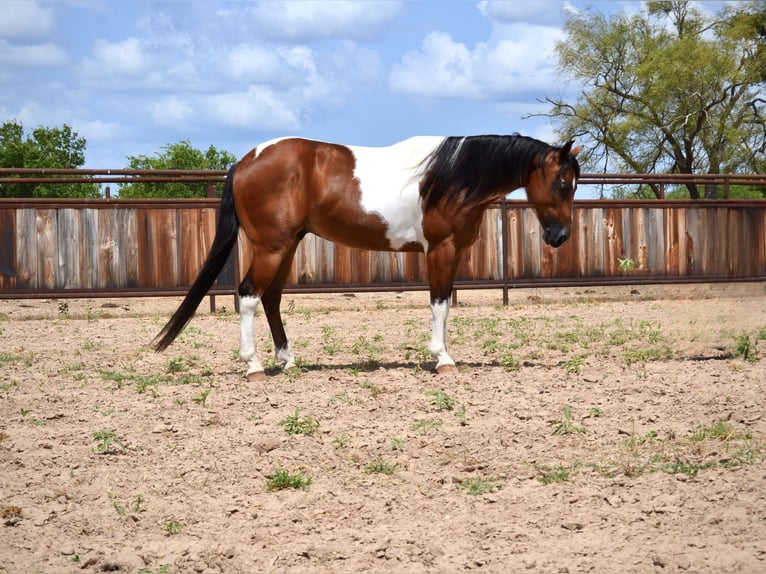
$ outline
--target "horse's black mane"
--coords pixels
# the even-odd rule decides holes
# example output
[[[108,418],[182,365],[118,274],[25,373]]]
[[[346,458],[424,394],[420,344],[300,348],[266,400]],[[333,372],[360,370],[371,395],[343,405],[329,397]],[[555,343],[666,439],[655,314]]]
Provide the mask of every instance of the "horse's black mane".
[[[465,189],[462,200],[469,203],[478,203],[503,190],[512,190],[526,185],[530,173],[541,165],[549,152],[559,149],[541,141],[514,133],[513,135],[486,135],[462,137],[448,137],[423,161],[420,189],[421,197],[426,207],[434,207],[444,196],[455,196]],[[579,167],[576,161],[572,165],[578,173]]]

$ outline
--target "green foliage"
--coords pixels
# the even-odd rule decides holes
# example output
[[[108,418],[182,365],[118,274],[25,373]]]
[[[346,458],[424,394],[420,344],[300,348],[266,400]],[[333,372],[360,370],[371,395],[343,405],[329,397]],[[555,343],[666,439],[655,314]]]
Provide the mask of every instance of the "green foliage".
[[[211,145],[205,152],[194,148],[188,140],[181,141],[163,146],[162,151],[152,156],[141,155],[128,157],[130,169],[144,169],[219,170],[226,169],[236,161],[236,156],[224,150],[220,151]],[[203,182],[197,183],[186,183],[172,182],[170,183],[131,183],[119,185],[119,196],[123,198],[182,198],[207,197],[207,184]],[[217,184],[217,195],[220,195],[222,184]]]
[[[114,429],[104,429],[93,433],[93,437],[96,442],[96,446],[94,447],[94,451],[99,454],[106,454],[112,452],[112,445],[115,444],[125,450],[126,446],[117,435]]]
[[[557,46],[560,72],[584,87],[576,102],[547,98],[552,107],[549,115],[558,123],[562,141],[573,137],[590,138],[590,150],[579,157],[585,169],[594,171],[652,173],[756,173],[763,168],[763,134],[766,127],[766,99],[763,94],[766,51],[763,47],[764,0],[732,4],[713,17],[682,0],[649,3],[647,12],[631,15],[624,13],[607,16],[593,9],[570,15],[565,25],[565,37]],[[686,185],[690,198],[715,198],[721,194],[717,186]],[[638,196],[662,196],[658,185],[638,189]],[[623,195],[632,193],[622,188]]]
[[[279,422],[279,425],[283,427],[286,432],[290,434],[312,435],[320,426],[318,421],[312,417],[308,416],[301,418],[299,415],[299,407],[296,407],[294,414],[286,417]]]
[[[467,478],[460,482],[460,486],[465,489],[469,495],[476,496],[497,490],[502,487],[494,478]]]
[[[0,168],[49,168],[66,169],[83,167],[85,159],[86,140],[69,126],[65,124],[61,127],[52,128],[39,126],[25,137],[22,123],[15,121],[7,121],[0,126]],[[96,183],[48,184],[0,184],[0,197],[69,198],[95,198],[100,196],[100,185]]]
[[[374,473],[390,475],[394,474],[398,466],[398,463],[385,461],[381,456],[377,456],[368,463],[366,467],[366,471],[371,474]]]
[[[295,489],[307,488],[312,482],[312,478],[301,472],[292,473],[281,468],[268,478],[266,487],[268,491],[277,491],[290,488]]]

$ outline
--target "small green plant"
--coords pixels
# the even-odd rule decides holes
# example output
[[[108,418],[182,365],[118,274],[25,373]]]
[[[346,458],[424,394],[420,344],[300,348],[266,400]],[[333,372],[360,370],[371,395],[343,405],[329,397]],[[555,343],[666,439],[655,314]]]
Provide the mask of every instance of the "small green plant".
[[[31,411],[31,409],[27,409],[22,407],[19,410],[19,411],[22,417],[26,417]]]
[[[476,496],[491,492],[500,488],[500,486],[496,480],[492,478],[480,478],[467,478],[460,482],[460,486],[465,489],[469,495]]]
[[[689,440],[693,442],[701,442],[707,440],[713,440],[728,441],[736,438],[749,439],[753,437],[748,433],[737,433],[728,421],[719,420],[710,425],[700,424],[693,430]]]
[[[406,443],[406,439],[399,437],[391,437],[390,442],[391,450],[398,451],[403,451]]]
[[[756,343],[752,341],[750,335],[746,333],[742,333],[736,337],[736,354],[746,361],[751,362],[755,362],[757,357],[756,348]]]
[[[148,391],[151,395],[155,397],[159,396],[158,389],[160,382],[164,379],[153,375],[141,376],[136,378],[135,389],[138,394],[143,394]]]
[[[120,517],[124,517],[128,514],[127,513],[124,507],[116,500],[112,503],[115,510]]]
[[[578,433],[583,434],[588,432],[588,429],[575,423],[572,412],[572,408],[570,404],[566,404],[563,411],[563,418],[549,421],[550,425],[554,426],[553,435],[559,435],[574,434]]]
[[[166,367],[166,373],[177,373],[189,370],[184,359],[180,357],[177,357],[170,360]]]
[[[627,258],[618,258],[618,262],[620,270],[624,272],[629,272],[633,270],[638,266],[635,260],[625,257]]]
[[[582,357],[574,357],[569,359],[564,362],[564,367],[567,373],[574,374],[580,374],[582,365],[583,365],[584,361]]]
[[[94,448],[95,452],[101,454],[106,454],[112,451],[112,446],[116,445],[124,449],[127,447],[117,435],[114,429],[102,429],[104,430],[97,431],[93,433],[94,440],[96,440],[96,445]]]
[[[203,390],[197,395],[192,398],[193,402],[203,407],[206,407],[206,401],[212,389],[208,388]]]
[[[372,397],[372,398],[376,398],[385,391],[384,389],[377,385],[368,381],[364,381],[358,384],[360,387],[369,391]]]
[[[322,343],[321,345],[323,350],[327,355],[332,356],[342,349],[342,345],[336,338],[336,331],[332,326],[322,325]]]
[[[521,369],[521,364],[514,356],[513,352],[511,348],[506,348],[500,358],[500,363],[503,368],[507,371],[517,371]]]
[[[331,443],[334,447],[339,448],[346,448],[351,442],[351,438],[345,432],[340,435],[332,440]]]
[[[296,407],[294,414],[288,416],[281,420],[279,423],[287,433],[291,434],[312,435],[320,426],[318,421],[312,417],[308,416],[301,418],[299,415],[299,407]]]
[[[96,344],[93,340],[89,339],[85,339],[83,342],[82,347],[85,350],[92,350],[96,349],[97,345]]]
[[[351,352],[361,358],[361,366],[365,369],[372,370],[378,367],[380,362],[380,355],[382,351],[382,347],[376,342],[379,342],[379,336],[374,338],[373,342],[368,341],[365,336],[360,335],[357,341],[352,344]]]
[[[461,406],[459,407],[455,413],[461,426],[465,426],[468,424],[466,418],[466,409],[465,404],[461,404]]]
[[[430,404],[439,411],[446,410],[452,410],[456,403],[455,399],[442,390],[433,390],[425,393],[426,397],[430,397]]]
[[[385,461],[381,456],[377,456],[368,463],[365,470],[369,473],[379,473],[388,475],[392,475],[396,470],[398,466],[398,463]]]
[[[443,422],[441,419],[423,419],[416,422],[411,425],[411,429],[419,431],[421,435],[426,435],[429,431],[438,429],[442,426]]]
[[[290,488],[294,489],[307,488],[312,482],[312,478],[301,472],[292,473],[281,468],[268,478],[266,485],[268,491],[277,491]]]
[[[162,528],[167,535],[175,535],[180,533],[183,527],[183,523],[176,519],[169,519],[163,523]]]
[[[544,484],[548,485],[568,480],[572,473],[577,469],[578,465],[566,466],[560,464],[553,466],[547,466],[545,465],[538,467],[538,480]]]

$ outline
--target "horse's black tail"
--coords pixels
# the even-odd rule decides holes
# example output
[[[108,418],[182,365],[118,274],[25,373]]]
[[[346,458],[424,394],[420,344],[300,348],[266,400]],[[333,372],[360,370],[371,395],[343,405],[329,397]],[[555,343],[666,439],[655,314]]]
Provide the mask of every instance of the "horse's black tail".
[[[157,352],[165,350],[175,339],[190,321],[201,301],[212,286],[217,278],[237,240],[239,227],[234,205],[233,188],[233,177],[237,164],[234,164],[229,170],[223,189],[216,233],[211,248],[203,265],[198,275],[181,304],[159,334],[155,338],[152,345]]]

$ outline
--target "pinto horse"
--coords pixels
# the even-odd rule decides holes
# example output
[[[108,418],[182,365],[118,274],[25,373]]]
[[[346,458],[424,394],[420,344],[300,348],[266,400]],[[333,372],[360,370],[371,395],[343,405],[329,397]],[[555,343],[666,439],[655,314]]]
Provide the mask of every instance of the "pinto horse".
[[[576,157],[581,148],[572,149],[572,141],[559,148],[521,135],[486,135],[466,137],[414,137],[388,147],[377,148],[346,146],[298,138],[277,139],[257,146],[229,170],[222,195],[217,231],[207,259],[182,303],[152,343],[157,352],[166,349],[186,326],[223,267],[242,229],[252,249],[252,261],[237,290],[240,298],[240,358],[247,363],[246,378],[261,381],[266,375],[256,353],[254,338],[254,312],[262,302],[275,346],[276,363],[287,369],[295,366],[295,357],[281,320],[280,305],[283,289],[298,244],[307,232],[358,249],[389,251],[418,251],[426,254],[432,316],[431,351],[438,374],[456,367],[446,348],[446,326],[453,283],[462,254],[475,242],[486,207],[518,188],[525,187],[542,226],[544,242],[555,248],[570,237],[573,199],[580,170]]]

